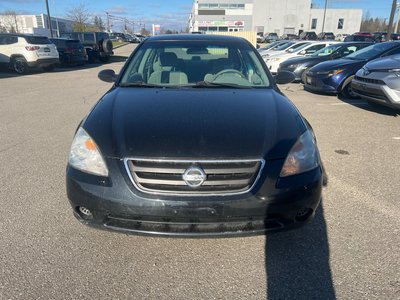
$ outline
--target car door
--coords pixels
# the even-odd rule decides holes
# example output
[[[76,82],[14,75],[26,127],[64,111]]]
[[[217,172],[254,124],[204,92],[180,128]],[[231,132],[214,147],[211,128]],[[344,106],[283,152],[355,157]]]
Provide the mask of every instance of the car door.
[[[7,46],[5,42],[5,38],[4,36],[0,36],[0,64],[3,64],[7,63],[7,57],[6,53],[7,49],[6,50]]]

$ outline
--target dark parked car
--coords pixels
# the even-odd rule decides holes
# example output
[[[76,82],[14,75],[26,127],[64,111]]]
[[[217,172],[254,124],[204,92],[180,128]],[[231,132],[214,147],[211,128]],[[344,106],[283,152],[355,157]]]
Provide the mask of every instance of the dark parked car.
[[[301,81],[305,84],[305,79],[306,71],[310,68],[324,61],[326,61],[341,58],[359,50],[368,46],[372,43],[356,43],[350,42],[348,43],[339,43],[331,45],[320,50],[308,56],[291,58],[281,63],[278,72],[283,71],[289,71],[294,73],[297,81]]]
[[[383,42],[387,41],[387,32],[375,32],[373,33],[373,37],[375,41],[376,42]]]
[[[352,88],[354,93],[372,104],[384,105],[397,110],[400,111],[400,79],[399,81],[400,73],[400,55],[394,55],[374,60],[366,64],[363,68],[358,71],[352,81]]]
[[[55,44],[59,53],[59,57],[60,63],[65,65],[70,64],[84,65],[88,61],[88,57],[85,49],[79,40],[73,40],[57,38],[51,38],[50,41]]]
[[[391,39],[394,40],[400,40],[400,34],[396,33],[392,33],[394,34],[391,34]]]
[[[370,36],[362,35],[348,35],[350,36],[346,36],[344,40],[346,42],[376,42],[375,38]]]
[[[322,33],[318,34],[318,40],[335,40],[335,35],[331,32],[320,32]]]
[[[288,83],[294,78],[291,73],[282,73],[273,78],[253,46],[244,39],[210,35],[163,35],[149,38],[136,48],[118,76],[111,70],[100,71],[99,78],[114,84],[80,124],[72,144],[67,171],[67,193],[75,216],[83,223],[99,227],[127,232],[185,236],[260,234],[266,231],[300,226],[312,218],[320,201],[324,174],[312,128],[293,105],[279,90],[276,83]]]
[[[111,41],[108,33],[104,32],[75,32],[73,33],[69,33],[62,36],[64,37],[79,40],[84,46],[86,50],[88,57],[89,61],[92,62],[98,59],[103,62],[109,61],[111,55],[113,55],[113,45]]]
[[[316,40],[318,39],[317,34],[313,31],[304,31],[306,32],[302,32],[299,37],[300,40]]]
[[[265,35],[265,42],[267,43],[271,43],[276,41],[280,39],[279,38],[277,34],[278,33],[267,33],[269,34]]]
[[[286,40],[295,40],[299,38],[299,36],[295,34],[283,34],[281,37],[281,39]]]
[[[369,61],[379,58],[400,53],[400,42],[386,42],[384,43],[377,43],[360,50],[341,59],[331,61],[323,62],[311,68],[306,74],[306,81],[304,88],[309,91],[321,92],[335,94],[342,94],[347,97],[352,98],[358,97],[352,92],[351,82],[356,72],[364,66]]]

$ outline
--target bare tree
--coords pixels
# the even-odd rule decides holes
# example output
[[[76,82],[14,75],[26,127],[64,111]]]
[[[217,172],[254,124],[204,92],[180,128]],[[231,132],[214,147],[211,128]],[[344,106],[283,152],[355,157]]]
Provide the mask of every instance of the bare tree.
[[[74,31],[81,32],[85,31],[86,30],[86,26],[91,16],[88,10],[85,5],[85,4],[82,3],[68,10],[66,15],[70,20],[74,22],[74,26],[73,27]]]
[[[11,10],[8,10],[1,13],[0,14],[0,27],[2,31],[6,31],[12,33],[16,33],[20,30],[18,30],[17,16],[16,12]]]

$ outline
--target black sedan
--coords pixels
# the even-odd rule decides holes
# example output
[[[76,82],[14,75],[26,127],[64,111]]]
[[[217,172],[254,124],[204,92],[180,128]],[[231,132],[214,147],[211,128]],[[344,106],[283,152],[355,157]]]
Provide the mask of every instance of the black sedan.
[[[209,35],[164,35],[150,38],[138,46],[118,76],[110,69],[98,73],[101,80],[114,83],[112,87],[99,101],[79,125],[72,143],[66,174],[67,192],[75,217],[83,223],[97,227],[126,232],[182,236],[211,236],[253,234],[299,226],[311,220],[320,201],[324,174],[314,134],[310,126],[290,101],[279,90],[276,83],[287,83],[293,80],[293,74],[284,72],[272,77],[262,59],[252,45],[243,39]]]
[[[343,43],[339,43],[331,45],[320,50],[308,56],[291,58],[280,64],[278,71],[290,71],[294,73],[297,81],[301,81],[305,83],[306,70],[316,65],[321,62],[336,59],[341,58],[359,50],[372,44],[373,43],[359,42],[347,42]]]

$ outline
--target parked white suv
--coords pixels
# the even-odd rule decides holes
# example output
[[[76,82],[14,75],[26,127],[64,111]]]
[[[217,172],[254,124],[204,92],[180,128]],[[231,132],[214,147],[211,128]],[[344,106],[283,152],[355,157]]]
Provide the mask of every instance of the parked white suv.
[[[19,34],[0,34],[0,63],[9,67],[19,74],[26,74],[31,68],[40,67],[47,71],[49,71],[53,69],[55,65],[59,63],[59,54],[54,44],[50,42],[48,38],[43,36],[39,36]]]

